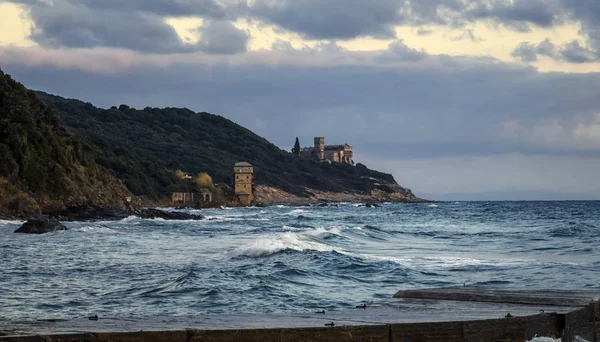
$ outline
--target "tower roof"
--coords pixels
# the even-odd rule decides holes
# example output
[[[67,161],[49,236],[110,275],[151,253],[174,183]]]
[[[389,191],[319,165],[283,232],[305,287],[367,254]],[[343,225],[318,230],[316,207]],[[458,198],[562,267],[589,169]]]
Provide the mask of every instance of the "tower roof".
[[[238,162],[234,164],[234,166],[239,167],[252,167],[252,165],[250,163],[246,162]]]

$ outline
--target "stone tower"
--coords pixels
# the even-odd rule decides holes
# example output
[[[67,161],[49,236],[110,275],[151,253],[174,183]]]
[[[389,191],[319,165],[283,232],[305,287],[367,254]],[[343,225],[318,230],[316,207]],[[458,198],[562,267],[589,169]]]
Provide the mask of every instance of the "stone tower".
[[[254,179],[253,176],[253,166],[246,162],[239,162],[234,165],[234,175],[235,193],[238,199],[242,205],[250,205],[254,199],[253,192]]]
[[[325,150],[324,137],[315,137],[314,140],[314,153],[318,160],[322,160],[325,158],[324,151]]]

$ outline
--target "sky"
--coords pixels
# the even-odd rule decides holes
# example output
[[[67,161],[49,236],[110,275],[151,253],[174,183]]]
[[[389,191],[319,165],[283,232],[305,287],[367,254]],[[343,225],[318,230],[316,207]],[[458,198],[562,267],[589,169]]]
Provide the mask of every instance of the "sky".
[[[303,146],[310,146],[314,136],[324,136],[326,143],[348,143],[355,148],[355,161],[394,175],[397,181],[421,197],[442,200],[533,200],[600,199],[600,0],[155,0],[0,0],[0,68],[30,88],[77,99],[105,108],[126,103],[133,107],[181,107],[222,115],[254,131],[285,150],[291,149],[297,136]]]

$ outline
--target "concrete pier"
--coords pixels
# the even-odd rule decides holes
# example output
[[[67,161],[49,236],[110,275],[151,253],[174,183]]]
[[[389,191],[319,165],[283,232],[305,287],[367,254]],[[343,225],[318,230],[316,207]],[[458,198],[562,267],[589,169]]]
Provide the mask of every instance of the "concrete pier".
[[[133,319],[101,317],[96,321],[83,317],[79,319],[61,320],[0,321],[0,342],[31,341],[250,341],[458,341],[527,341],[536,336],[559,338],[571,342],[577,335],[588,341],[597,341],[600,337],[600,290],[563,291],[536,289],[516,289],[481,287],[412,290],[400,290],[391,300],[375,303],[358,303],[352,307],[325,312],[313,310],[295,314],[235,315],[200,315],[192,317],[158,317],[150,319]]]

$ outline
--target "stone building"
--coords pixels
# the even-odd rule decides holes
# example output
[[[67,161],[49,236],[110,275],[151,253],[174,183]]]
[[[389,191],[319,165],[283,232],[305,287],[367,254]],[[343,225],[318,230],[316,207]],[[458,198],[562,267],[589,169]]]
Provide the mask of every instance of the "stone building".
[[[314,137],[314,147],[305,147],[300,149],[300,155],[303,156],[312,158],[323,161],[335,162],[346,163],[344,164],[354,165],[353,156],[353,149],[349,144],[337,145],[325,145],[324,141],[324,137]]]
[[[180,205],[197,206],[195,205],[203,206],[212,203],[213,199],[212,189],[205,187],[201,187],[203,188],[199,188],[197,192],[172,192],[172,205]]]
[[[254,183],[253,166],[246,162],[239,162],[234,165],[234,187],[235,193],[238,199],[242,205],[249,205],[253,202],[254,198],[253,189]]]

